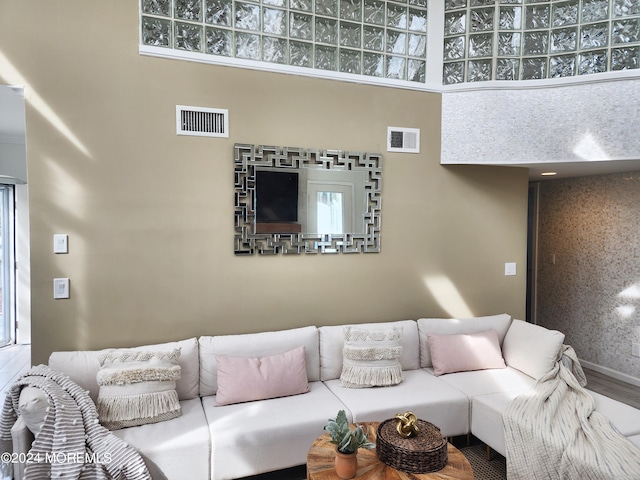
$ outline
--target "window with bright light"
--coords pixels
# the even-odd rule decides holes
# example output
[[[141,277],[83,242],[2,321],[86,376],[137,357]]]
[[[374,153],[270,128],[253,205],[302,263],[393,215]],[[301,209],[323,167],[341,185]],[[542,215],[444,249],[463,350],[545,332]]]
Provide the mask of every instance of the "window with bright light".
[[[214,58],[234,58],[249,62],[263,63],[355,75],[425,83],[427,44],[427,0],[149,0],[140,0],[141,45],[164,48],[192,55]]]
[[[621,70],[638,69],[640,65],[640,0],[445,0],[445,8],[443,84],[497,80],[529,80],[567,77]]]
[[[0,302],[0,345],[5,345],[10,343],[14,340],[15,324],[15,298],[14,294],[15,286],[14,233],[14,191],[12,185],[0,185]]]
[[[343,195],[339,192],[317,192],[317,200],[316,204],[317,212],[317,233],[322,234],[340,234],[344,233],[343,204]]]

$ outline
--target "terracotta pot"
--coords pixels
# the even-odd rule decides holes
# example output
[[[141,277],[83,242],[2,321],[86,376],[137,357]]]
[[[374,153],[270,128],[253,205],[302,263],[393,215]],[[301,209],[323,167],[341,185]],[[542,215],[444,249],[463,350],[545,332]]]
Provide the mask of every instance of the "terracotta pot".
[[[350,479],[355,477],[357,470],[357,452],[350,454],[345,454],[340,452],[336,449],[335,463],[335,467],[336,473],[341,479]]]

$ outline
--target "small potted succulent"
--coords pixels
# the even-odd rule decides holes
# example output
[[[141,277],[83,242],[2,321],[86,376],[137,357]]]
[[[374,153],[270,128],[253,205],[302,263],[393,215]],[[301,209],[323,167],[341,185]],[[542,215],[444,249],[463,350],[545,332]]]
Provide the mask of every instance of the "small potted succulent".
[[[350,426],[344,410],[340,410],[335,419],[330,419],[328,424],[324,428],[329,433],[332,443],[336,445],[336,451],[335,466],[337,475],[343,479],[349,479],[355,476],[357,469],[357,458],[356,453],[359,448],[365,448],[370,449],[375,447],[375,444],[369,442],[365,433],[362,427],[358,425],[353,429]]]

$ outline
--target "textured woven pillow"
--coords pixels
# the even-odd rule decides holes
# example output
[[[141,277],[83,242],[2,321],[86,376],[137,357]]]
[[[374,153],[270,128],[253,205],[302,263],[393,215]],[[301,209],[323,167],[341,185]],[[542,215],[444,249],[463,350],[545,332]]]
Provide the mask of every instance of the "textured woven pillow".
[[[343,329],[344,336],[343,363],[340,379],[341,385],[348,388],[359,388],[395,385],[401,383],[403,379],[403,373],[399,358],[402,352],[402,327],[381,328],[365,328],[354,326],[348,326]]]
[[[100,354],[99,359],[101,366],[96,378],[99,386],[97,405],[100,422],[106,427],[112,430],[164,421],[181,416],[181,408],[176,390],[176,382],[180,377],[181,369],[178,363],[180,348],[169,351],[148,351],[124,349],[122,350],[108,350]]]

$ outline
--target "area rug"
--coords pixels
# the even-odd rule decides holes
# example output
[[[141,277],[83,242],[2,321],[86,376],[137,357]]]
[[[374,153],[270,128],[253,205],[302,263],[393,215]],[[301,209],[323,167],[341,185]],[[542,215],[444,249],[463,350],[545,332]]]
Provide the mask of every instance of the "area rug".
[[[470,462],[474,473],[474,480],[506,480],[506,459],[502,456],[494,452],[490,461],[487,459],[486,446],[482,444],[478,444],[468,447],[460,448],[460,450]]]

